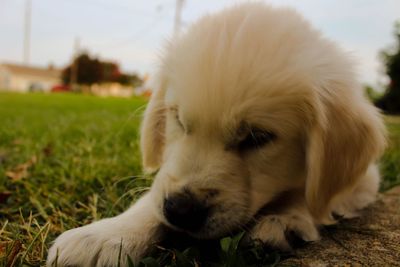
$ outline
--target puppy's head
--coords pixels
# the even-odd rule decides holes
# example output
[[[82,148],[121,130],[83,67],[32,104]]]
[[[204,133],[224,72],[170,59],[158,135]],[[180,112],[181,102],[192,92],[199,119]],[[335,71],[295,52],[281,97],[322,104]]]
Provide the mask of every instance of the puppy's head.
[[[358,85],[353,81],[350,61],[336,46],[326,40],[296,13],[288,9],[275,9],[254,3],[238,6],[215,15],[205,17],[191,27],[182,37],[171,44],[167,49],[159,76],[159,84],[150,100],[142,126],[141,144],[144,167],[150,170],[159,170],[151,190],[154,197],[156,212],[166,224],[201,238],[217,237],[241,227],[251,220],[260,208],[272,201],[280,193],[294,190],[303,192],[310,210],[316,220],[325,221],[329,218],[332,199],[339,193],[351,187],[366,170],[369,164],[378,157],[384,145],[383,126],[376,111],[364,99]]]

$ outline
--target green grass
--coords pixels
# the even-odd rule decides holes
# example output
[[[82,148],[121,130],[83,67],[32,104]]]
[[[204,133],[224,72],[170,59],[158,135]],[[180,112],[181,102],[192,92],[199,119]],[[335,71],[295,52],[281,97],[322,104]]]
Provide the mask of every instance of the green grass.
[[[396,185],[400,185],[400,116],[386,116],[385,120],[389,134],[388,147],[380,163],[380,167],[382,176],[381,191],[387,190]]]
[[[49,241],[53,240],[55,236],[67,229],[89,223],[97,219],[114,215],[124,210],[140,191],[150,184],[150,180],[141,176],[140,157],[138,150],[138,127],[142,110],[146,102],[144,99],[106,99],[77,95],[8,94],[2,93],[0,97],[0,255],[0,265],[5,262],[4,251],[16,244],[22,245],[15,260],[37,266],[44,263]]]
[[[44,265],[49,243],[64,230],[80,226],[101,218],[112,216],[121,212],[151,184],[151,178],[142,176],[138,143],[138,128],[146,100],[140,98],[124,99],[109,98],[103,99],[90,96],[57,94],[49,95],[0,93],[0,266],[11,265],[13,261],[16,266],[39,266]],[[277,262],[282,255],[274,252],[266,252],[257,247],[238,250],[237,245],[240,235],[219,240],[214,244],[220,264],[214,262],[214,266],[243,266],[244,263],[272,265]],[[390,145],[383,159],[381,166],[384,179],[381,189],[385,190],[400,183],[400,117],[387,117],[387,122],[391,137]],[[140,266],[156,266],[168,263],[171,266],[194,266],[194,259],[199,260],[201,252],[201,247],[187,245],[180,250],[160,250],[152,257],[146,259]]]

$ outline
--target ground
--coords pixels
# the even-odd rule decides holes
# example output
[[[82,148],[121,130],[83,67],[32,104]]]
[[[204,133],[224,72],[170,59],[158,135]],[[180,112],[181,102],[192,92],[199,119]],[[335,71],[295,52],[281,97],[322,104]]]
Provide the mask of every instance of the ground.
[[[400,202],[400,187],[397,186],[379,196],[378,200],[374,204],[362,211],[362,216],[354,219],[341,221],[339,224],[322,229],[322,238],[319,242],[311,243],[304,247],[294,250],[290,258],[284,260],[279,263],[280,266],[365,266],[373,267],[390,266],[400,266],[400,214],[399,210]]]
[[[138,146],[138,126],[147,100],[139,98],[124,99],[110,98],[105,99],[88,96],[69,94],[22,94],[0,93],[0,266],[39,266],[44,265],[48,247],[51,241],[64,230],[80,226],[101,218],[112,216],[121,212],[151,184],[151,177],[142,176]],[[243,250],[237,249],[240,236],[231,237],[216,241],[217,257],[220,261],[213,266],[239,266],[244,262],[252,262],[255,266],[282,263],[295,256],[254,248]],[[385,117],[390,133],[390,145],[382,160],[381,167],[383,175],[382,190],[384,191],[400,183],[400,117]],[[189,247],[180,251],[159,249],[159,253],[146,261],[142,266],[157,266],[156,261],[168,262],[171,266],[195,266],[194,262],[199,262],[197,247]]]

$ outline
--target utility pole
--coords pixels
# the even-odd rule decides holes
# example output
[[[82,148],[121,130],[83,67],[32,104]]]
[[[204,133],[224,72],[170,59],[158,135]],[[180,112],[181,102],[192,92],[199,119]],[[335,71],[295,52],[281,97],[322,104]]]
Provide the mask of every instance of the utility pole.
[[[185,0],[176,0],[176,7],[175,11],[174,28],[173,37],[175,40],[178,36],[181,28],[181,22],[182,24],[181,17],[181,13],[183,6]]]
[[[28,65],[30,62],[30,41],[31,21],[31,13],[32,5],[31,0],[26,0],[25,5],[25,14],[24,21],[25,19],[24,32],[24,37],[23,56],[23,60],[24,64]]]
[[[74,50],[72,60],[70,75],[70,85],[72,90],[75,91],[77,88],[78,69],[79,68],[78,64],[77,59],[79,55],[80,49],[80,41],[79,37],[76,37],[74,43]]]

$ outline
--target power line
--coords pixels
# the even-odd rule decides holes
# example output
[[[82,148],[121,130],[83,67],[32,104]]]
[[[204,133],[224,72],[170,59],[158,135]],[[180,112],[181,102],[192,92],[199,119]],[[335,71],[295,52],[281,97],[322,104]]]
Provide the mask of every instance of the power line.
[[[131,44],[132,41],[137,41],[142,38],[146,35],[150,33],[161,20],[162,19],[158,18],[154,20],[149,24],[130,36],[123,40],[122,40],[116,42],[99,44],[92,44],[91,47],[106,48],[110,48],[121,47],[126,45]]]
[[[106,2],[94,0],[64,0],[64,2],[74,4],[71,2],[75,2],[81,4],[88,5],[92,7],[104,9],[108,11],[110,11],[110,9],[112,9],[129,13],[134,13],[136,17],[137,16],[143,16],[145,17],[153,15],[147,11],[143,10],[136,9],[126,5],[120,5],[113,3]],[[156,9],[160,6],[169,6],[160,1],[160,3],[156,5]]]
[[[152,21],[144,27],[140,29],[133,34],[126,38],[122,40],[103,43],[89,43],[89,47],[106,48],[111,48],[120,47],[131,44],[132,40],[136,42],[140,39],[154,30],[155,26],[162,21],[166,21],[170,19],[164,16],[160,16],[159,12],[160,13],[167,8],[168,10],[171,6],[172,2],[159,1],[155,6],[156,13],[152,13],[151,16],[157,15],[156,16],[153,21]],[[79,3],[83,3],[91,5],[98,7],[102,7],[107,8],[108,11],[111,8],[115,8],[120,9],[126,11],[133,12],[133,10],[126,6],[117,5],[109,3],[103,2],[99,2],[91,0],[63,0],[66,2],[73,3],[71,2],[79,1]],[[144,14],[141,10],[137,10],[133,13],[140,15],[146,15],[146,11]],[[151,14],[147,12],[148,18]]]

